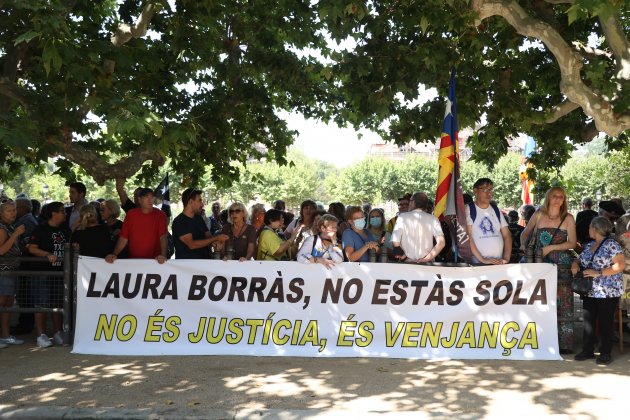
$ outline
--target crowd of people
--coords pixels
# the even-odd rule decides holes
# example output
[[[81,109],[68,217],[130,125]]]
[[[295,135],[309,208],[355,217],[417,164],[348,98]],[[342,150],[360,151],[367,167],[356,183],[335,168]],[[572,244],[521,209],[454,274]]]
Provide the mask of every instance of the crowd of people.
[[[248,210],[243,203],[235,202],[223,210],[218,202],[211,204],[211,214],[206,215],[201,190],[189,188],[182,192],[183,211],[173,219],[169,233],[170,212],[155,207],[155,192],[149,188],[137,188],[131,199],[126,192],[123,180],[116,180],[119,200],[105,199],[87,202],[85,184],[75,182],[69,185],[70,206],[57,202],[46,203],[39,214],[37,203],[23,196],[13,200],[2,196],[0,207],[0,256],[5,257],[0,264],[0,306],[11,306],[22,287],[28,291],[28,297],[34,308],[59,306],[61,281],[34,278],[18,282],[16,276],[2,275],[1,271],[18,269],[21,255],[44,257],[49,261],[32,266],[42,270],[61,270],[65,243],[71,243],[81,255],[103,258],[111,264],[119,258],[151,258],[162,264],[174,255],[175,259],[209,259],[295,261],[306,264],[320,264],[327,268],[339,263],[381,261],[412,264],[448,261],[452,258],[450,234],[445,234],[444,226],[433,214],[433,202],[425,192],[409,193],[398,199],[398,213],[387,221],[383,209],[332,202],[326,210],[310,199],[302,202],[297,216],[287,211],[284,201],[278,199],[269,210],[257,203]],[[546,194],[540,207],[528,206],[504,214],[494,201],[492,180],[482,177],[473,185],[473,195],[465,195],[466,220],[474,265],[492,265],[525,262],[526,250],[533,247],[543,261],[570,268],[574,274],[580,271],[594,280],[592,290],[584,296],[584,349],[574,357],[579,361],[594,357],[595,324],[599,319],[600,353],[596,362],[606,364],[611,362],[612,315],[624,290],[623,274],[630,251],[630,214],[626,214],[619,199],[599,202],[599,212],[592,211],[592,199],[583,199],[583,210],[574,217],[569,211],[566,192],[560,187],[552,187]],[[45,313],[36,313],[34,317],[38,346],[45,347],[63,342],[60,315],[53,314],[53,340],[47,336]],[[9,313],[1,313],[0,318],[0,347],[24,342],[10,334]],[[559,302],[574,298],[571,288],[557,291]],[[121,211],[125,212],[124,222],[120,220]]]

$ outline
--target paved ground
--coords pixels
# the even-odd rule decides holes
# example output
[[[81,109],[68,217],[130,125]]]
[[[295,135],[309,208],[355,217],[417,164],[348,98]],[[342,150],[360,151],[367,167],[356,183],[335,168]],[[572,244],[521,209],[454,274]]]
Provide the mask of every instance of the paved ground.
[[[217,356],[121,357],[72,355],[68,346],[40,349],[27,344],[0,350],[0,418],[289,418],[330,418],[359,419],[394,415],[398,418],[524,418],[603,418],[627,411],[630,398],[630,350],[621,356],[616,349],[613,363],[606,367],[596,366],[594,361],[576,362],[571,360],[551,362],[477,361],[413,361],[402,359],[329,359]]]

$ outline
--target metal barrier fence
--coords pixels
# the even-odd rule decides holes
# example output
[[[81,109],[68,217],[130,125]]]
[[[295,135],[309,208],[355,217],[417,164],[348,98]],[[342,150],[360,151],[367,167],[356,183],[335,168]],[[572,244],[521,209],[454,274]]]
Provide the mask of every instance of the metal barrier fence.
[[[54,270],[28,270],[28,263],[50,264],[46,257],[0,257],[0,263],[14,263],[19,260],[21,269],[1,271],[4,276],[17,276],[17,293],[16,301],[12,307],[0,307],[0,312],[27,313],[62,313],[62,329],[64,344],[72,344],[73,338],[72,330],[73,322],[73,303],[76,302],[75,296],[76,284],[74,280],[76,271],[73,267],[73,254],[71,244],[64,244],[64,257],[62,263],[62,271]]]

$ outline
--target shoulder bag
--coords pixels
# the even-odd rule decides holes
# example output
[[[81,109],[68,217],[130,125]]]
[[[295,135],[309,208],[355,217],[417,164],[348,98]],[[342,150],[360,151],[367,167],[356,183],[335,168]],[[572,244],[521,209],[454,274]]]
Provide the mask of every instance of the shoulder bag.
[[[581,270],[575,274],[572,279],[572,288],[574,292],[580,295],[585,295],[592,289],[593,283],[593,278],[584,276],[583,270]],[[591,259],[584,268],[585,269],[589,268],[595,256],[601,247],[609,238],[605,238],[599,245],[593,253]]]

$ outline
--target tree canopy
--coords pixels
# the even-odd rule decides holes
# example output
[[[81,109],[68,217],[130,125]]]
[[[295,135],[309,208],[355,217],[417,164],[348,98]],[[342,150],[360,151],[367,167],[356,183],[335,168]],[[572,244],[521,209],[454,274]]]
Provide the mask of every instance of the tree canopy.
[[[17,172],[19,165],[39,163],[56,156],[58,169],[70,177],[72,164],[77,164],[100,184],[113,177],[129,177],[140,169],[145,177],[155,174],[168,158],[184,180],[199,181],[206,166],[212,166],[212,181],[230,184],[246,161],[266,158],[286,164],[286,151],[296,135],[279,116],[281,111],[297,111],[305,116],[375,130],[385,139],[401,144],[411,141],[432,141],[439,136],[450,67],[456,65],[459,127],[472,126],[476,131],[470,142],[474,159],[495,165],[507,150],[507,139],[522,131],[537,139],[542,150],[532,158],[538,168],[562,167],[574,145],[589,141],[602,131],[607,134],[610,149],[627,144],[630,121],[630,43],[628,39],[628,10],[624,0],[403,0],[379,1],[345,0],[295,1],[127,0],[0,0],[0,177]],[[421,99],[422,87],[436,88],[439,95],[425,103]]]
[[[332,73],[342,86],[346,105],[336,117],[339,122],[349,121],[356,126],[378,130],[384,138],[402,144],[411,140],[432,142],[442,119],[451,66],[457,67],[457,99],[460,127],[475,127],[475,135],[470,143],[474,159],[493,164],[507,151],[507,139],[522,131],[536,138],[542,150],[533,160],[540,167],[560,167],[568,158],[573,145],[591,141],[600,131],[608,134],[611,145],[628,140],[627,131],[630,127],[630,44],[628,40],[628,11],[623,0],[427,0],[421,2],[410,0],[348,3],[341,0],[329,0],[319,11],[336,41],[350,37],[357,46],[333,53]],[[419,102],[421,85],[437,88],[439,95],[426,103]]]
[[[326,45],[315,10],[306,3],[287,0],[268,2],[232,0],[216,1],[179,0],[173,8],[166,0],[135,1],[39,0],[1,0],[0,7],[0,156],[8,171],[16,169],[16,156],[30,163],[44,161],[50,156],[61,156],[56,166],[67,171],[71,162],[79,165],[99,183],[114,177],[129,177],[144,165],[146,174],[154,172],[170,157],[175,170],[191,179],[198,180],[207,164],[219,169],[212,174],[215,181],[235,178],[238,166],[233,163],[268,155],[280,162],[285,162],[285,154],[295,135],[277,115],[280,110],[298,111],[308,117],[324,118],[332,90],[321,72],[324,64],[304,51],[326,52]]]

